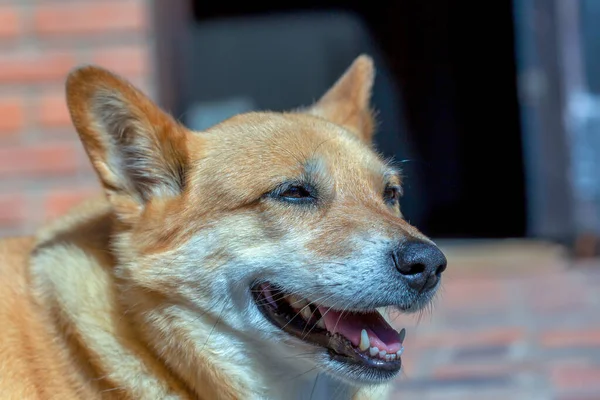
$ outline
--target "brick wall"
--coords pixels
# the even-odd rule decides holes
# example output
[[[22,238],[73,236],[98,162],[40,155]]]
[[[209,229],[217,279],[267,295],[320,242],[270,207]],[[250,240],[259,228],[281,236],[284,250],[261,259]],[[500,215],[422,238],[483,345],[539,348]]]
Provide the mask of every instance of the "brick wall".
[[[128,78],[154,98],[155,92],[153,53],[154,45],[151,12],[151,0],[4,0],[0,2],[0,236],[29,233],[46,220],[60,214],[73,204],[100,191],[99,187],[70,121],[65,102],[64,83],[67,73],[76,65],[90,63],[101,65]]]

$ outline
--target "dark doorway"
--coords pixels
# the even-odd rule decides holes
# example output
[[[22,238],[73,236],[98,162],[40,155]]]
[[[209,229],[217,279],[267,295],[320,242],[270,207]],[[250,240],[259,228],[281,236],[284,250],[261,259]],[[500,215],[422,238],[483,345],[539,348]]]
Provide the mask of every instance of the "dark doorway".
[[[310,10],[349,11],[362,19],[380,47],[402,98],[405,130],[413,148],[413,155],[402,164],[407,176],[419,176],[421,188],[418,201],[422,211],[414,221],[426,234],[439,238],[488,238],[524,236],[526,231],[526,205],[517,94],[512,5],[512,1],[474,2],[439,0],[426,2],[410,0],[387,2],[341,1],[293,1],[275,3],[258,1],[235,4],[194,0],[193,5],[194,21],[199,24],[214,19]]]

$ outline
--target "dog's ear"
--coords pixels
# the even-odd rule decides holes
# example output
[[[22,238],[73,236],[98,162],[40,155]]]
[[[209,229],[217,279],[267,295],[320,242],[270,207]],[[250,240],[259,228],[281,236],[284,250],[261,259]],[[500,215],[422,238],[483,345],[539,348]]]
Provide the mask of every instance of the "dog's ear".
[[[138,215],[151,200],[157,197],[175,196],[183,190],[188,161],[186,147],[187,131],[131,84],[111,73],[98,67],[86,66],[71,72],[66,82],[67,101],[72,120],[93,165],[118,216],[124,219]]]
[[[374,132],[375,124],[373,113],[371,106],[371,93],[374,81],[375,72],[372,59],[366,55],[361,55],[355,59],[351,65],[332,87],[308,110],[309,113],[320,116],[335,123],[343,126],[352,131],[364,141],[370,144]]]

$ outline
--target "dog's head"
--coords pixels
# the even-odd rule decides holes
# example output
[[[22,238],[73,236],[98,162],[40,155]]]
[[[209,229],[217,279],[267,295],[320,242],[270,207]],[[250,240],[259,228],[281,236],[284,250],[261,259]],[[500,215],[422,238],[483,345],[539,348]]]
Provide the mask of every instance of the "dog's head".
[[[113,208],[119,232],[114,241],[123,298],[132,307],[144,302],[137,321],[167,348],[177,340],[196,349],[204,346],[215,326],[245,345],[248,352],[260,347],[264,358],[287,364],[307,362],[341,379],[362,383],[389,381],[400,369],[403,335],[393,330],[377,310],[391,305],[406,313],[422,309],[434,296],[447,263],[443,254],[431,241],[403,219],[398,202],[402,192],[400,172],[381,159],[371,146],[374,124],[369,102],[374,73],[371,59],[362,55],[321,99],[308,108],[286,113],[261,112],[238,115],[202,132],[192,132],[181,126],[125,81],[102,69],[87,66],[71,73],[67,84],[68,102],[73,121]],[[169,358],[160,344],[153,344],[162,357]],[[171,328],[178,326],[176,339]],[[190,350],[184,357],[195,357]]]

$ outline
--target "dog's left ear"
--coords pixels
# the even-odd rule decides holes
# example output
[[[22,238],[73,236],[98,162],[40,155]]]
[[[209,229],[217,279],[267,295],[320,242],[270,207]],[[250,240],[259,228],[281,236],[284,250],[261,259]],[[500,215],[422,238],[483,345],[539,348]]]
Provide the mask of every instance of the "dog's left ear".
[[[139,90],[123,79],[101,68],[89,66],[75,70],[68,76],[66,87],[68,105],[73,123],[80,137],[86,151],[104,187],[105,192],[117,215],[121,220],[134,222],[149,202],[157,198],[163,199],[179,195],[184,189],[187,166],[187,131],[157,106]]]
[[[317,115],[337,124],[342,125],[354,133],[365,142],[370,143],[374,132],[375,124],[373,113],[370,103],[371,99],[371,93],[374,81],[375,72],[372,59],[366,55],[361,55],[355,59],[351,65],[332,87],[312,106],[308,110],[309,114]]]

